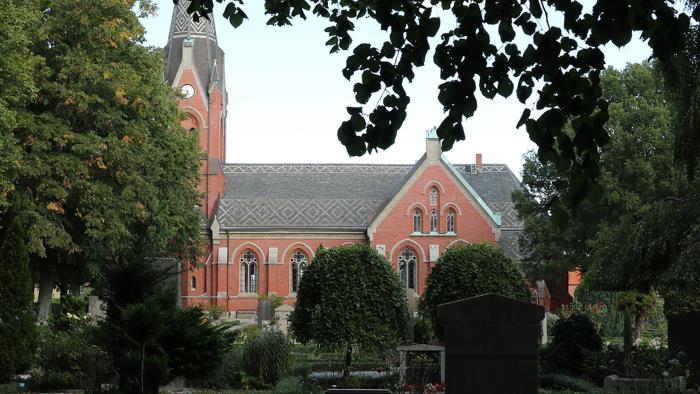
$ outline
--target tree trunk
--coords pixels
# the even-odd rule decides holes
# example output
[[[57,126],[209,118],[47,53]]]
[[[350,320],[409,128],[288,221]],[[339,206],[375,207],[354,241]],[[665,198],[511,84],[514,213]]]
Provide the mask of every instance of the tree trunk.
[[[38,300],[39,308],[37,319],[37,323],[43,325],[47,323],[47,320],[51,311],[52,294],[54,286],[54,279],[52,274],[42,270],[40,275]]]
[[[634,318],[634,341],[636,344],[639,340],[641,336],[641,328],[642,319],[641,315],[635,315]]]
[[[349,379],[350,375],[350,371],[349,369],[351,364],[352,358],[352,347],[349,343],[346,348],[345,361],[345,365],[343,371],[343,380],[346,381]]]

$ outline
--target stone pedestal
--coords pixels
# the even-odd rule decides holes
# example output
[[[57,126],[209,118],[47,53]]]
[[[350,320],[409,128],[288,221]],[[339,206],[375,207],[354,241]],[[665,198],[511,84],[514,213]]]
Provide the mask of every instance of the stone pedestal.
[[[487,294],[471,298],[440,305],[438,309],[438,316],[444,328],[446,355],[446,393],[536,393],[538,388],[538,370],[537,355],[541,324],[544,317],[544,307],[494,294]]]
[[[289,324],[288,319],[290,314],[294,308],[286,304],[283,304],[275,309],[275,316],[276,324],[279,330],[281,330],[284,334],[288,333],[288,326]]]

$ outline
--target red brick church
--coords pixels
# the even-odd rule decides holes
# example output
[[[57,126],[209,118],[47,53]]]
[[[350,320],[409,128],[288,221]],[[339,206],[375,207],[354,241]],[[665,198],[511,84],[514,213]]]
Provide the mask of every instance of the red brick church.
[[[225,157],[227,98],[223,51],[218,45],[213,21],[192,22],[185,11],[186,1],[180,1],[173,14],[169,37],[165,52],[167,58],[166,81],[184,94],[179,106],[188,115],[182,127],[198,130],[201,149],[207,153],[208,158],[202,161],[200,191],[203,196],[201,205],[204,231],[208,240],[208,250],[197,269],[183,272],[181,280],[181,300],[183,305],[219,305],[229,311],[248,312],[256,309],[259,296],[275,294],[292,306],[300,280],[320,244],[327,248],[343,244],[367,242],[390,262],[411,294],[421,295],[429,271],[446,248],[459,243],[488,242],[498,244],[513,258],[518,259],[517,239],[522,229],[511,200],[511,193],[520,187],[519,181],[505,164],[484,164],[478,154],[474,164],[452,164],[443,156],[435,133],[427,133],[425,154],[412,165],[311,164],[229,164]]]

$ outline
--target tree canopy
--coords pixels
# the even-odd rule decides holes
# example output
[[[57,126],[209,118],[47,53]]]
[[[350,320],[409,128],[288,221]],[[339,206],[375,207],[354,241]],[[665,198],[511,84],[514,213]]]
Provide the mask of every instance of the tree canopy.
[[[294,337],[303,343],[312,341],[321,346],[339,349],[346,353],[345,377],[347,377],[354,346],[370,350],[389,348],[396,345],[405,336],[408,323],[408,310],[405,292],[397,274],[386,260],[366,244],[340,246],[329,249],[319,250],[300,281],[295,308],[290,317],[290,327]]]
[[[429,319],[436,335],[442,338],[443,331],[437,315],[437,309],[440,304],[455,301],[488,293],[494,293],[521,300],[528,301],[532,298],[527,286],[524,275],[516,263],[506,256],[500,247],[490,244],[471,244],[469,245],[460,245],[446,249],[444,254],[440,257],[427,278],[425,291],[419,302],[419,311],[424,318]]]
[[[10,78],[0,100],[0,146],[8,145],[8,156],[0,157],[0,207],[19,204],[18,219],[26,228],[26,242],[36,268],[42,275],[41,288],[50,292],[54,278],[75,288],[93,276],[102,264],[115,262],[137,252],[157,256],[188,256],[198,254],[200,223],[197,189],[200,153],[196,136],[181,128],[177,93],[162,81],[163,59],[160,52],[143,46],[143,29],[132,9],[137,1],[90,0],[79,3],[63,0],[12,2],[8,8],[20,16],[6,19],[15,30],[7,32],[10,40],[0,40],[1,45],[9,47],[9,56],[0,60],[0,79]]]
[[[686,116],[677,110],[676,89],[663,83],[659,68],[646,63],[629,65],[622,71],[608,69],[602,76],[603,96],[609,99],[611,140],[601,151],[601,185],[604,193],[598,202],[585,201],[576,211],[570,211],[569,225],[563,230],[552,221],[551,208],[546,202],[552,194],[562,193],[559,175],[551,168],[538,162],[531,156],[527,158],[523,176],[524,191],[515,195],[516,206],[525,226],[521,246],[529,271],[535,275],[545,277],[555,271],[581,269],[586,276],[586,280],[593,288],[619,291],[632,290],[643,292],[657,289],[664,298],[666,314],[700,309],[700,275],[695,258],[700,239],[698,217],[700,186],[697,178],[687,179],[683,165],[673,159],[681,129],[673,126]]]
[[[607,69],[601,76],[602,97],[609,101],[610,120],[606,123],[612,139],[600,152],[600,182],[603,192],[599,201],[585,201],[575,210],[549,202],[567,193],[565,183],[552,164],[541,164],[533,153],[526,155],[523,171],[523,191],[514,193],[515,205],[524,224],[524,232],[520,241],[526,269],[534,277],[551,277],[552,273],[575,269],[588,270],[593,262],[593,243],[602,224],[617,222],[624,213],[635,211],[645,202],[675,194],[681,173],[673,159],[675,135],[672,129],[671,112],[659,70],[648,63],[628,65],[624,70]],[[568,210],[568,225],[564,229],[552,220],[552,210]]]
[[[590,9],[578,0],[481,0],[469,2],[449,0],[409,1],[280,0],[264,2],[269,25],[284,26],[312,14],[328,21],[327,34],[331,52],[350,49],[355,21],[367,18],[374,20],[388,35],[380,47],[365,43],[354,46],[342,74],[349,80],[356,80],[353,89],[358,107],[348,107],[348,118],[338,128],[338,138],[352,156],[391,146],[405,118],[410,99],[403,86],[414,78],[414,69],[422,66],[430,55],[444,82],[438,86],[437,97],[446,114],[437,131],[444,150],[466,137],[463,122],[474,114],[481,98],[516,96],[524,108],[518,127],[524,126],[531,140],[538,145],[537,157],[544,163],[551,163],[563,177],[565,194],[559,197],[568,205],[575,206],[587,196],[594,200],[600,196],[600,187],[595,180],[599,173],[599,150],[611,138],[605,126],[609,116],[609,102],[602,96],[601,75],[606,65],[601,47],[609,43],[623,47],[639,32],[668,74],[693,73],[693,47],[684,39],[691,29],[691,19],[700,20],[700,9],[691,1],[692,13],[678,11],[675,1],[597,0]],[[689,163],[687,170],[692,175],[697,150],[700,146],[700,131],[689,122],[677,156]],[[235,28],[246,19],[242,0],[216,0],[226,4],[223,14]],[[188,10],[194,18],[208,17],[214,8],[214,0],[190,0]],[[448,20],[453,27],[444,31],[433,49],[429,39],[437,36],[443,20]],[[567,211],[557,210],[555,216],[565,215]],[[571,133],[565,130],[567,124],[571,125]],[[441,8],[444,16],[435,16]]]

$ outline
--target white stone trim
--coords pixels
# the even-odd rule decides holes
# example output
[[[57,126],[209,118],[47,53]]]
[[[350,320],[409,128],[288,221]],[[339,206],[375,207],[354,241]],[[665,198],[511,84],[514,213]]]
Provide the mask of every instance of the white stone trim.
[[[414,202],[408,207],[406,212],[406,216],[412,217],[413,213],[413,211],[417,208],[421,209],[423,215],[427,215],[429,214],[429,210],[425,207],[425,205],[419,202]]]
[[[449,208],[453,208],[457,215],[462,216],[462,212],[461,209],[456,203],[452,202],[445,202],[441,208],[440,212],[440,216],[444,216]]]
[[[427,182],[423,189],[423,195],[428,195],[428,192],[431,187],[436,186],[442,195],[446,194],[445,189],[445,187],[439,181],[435,180],[430,180],[432,181]]]
[[[458,243],[462,242],[463,243],[470,244],[472,243],[468,241],[463,239],[458,239],[451,242],[447,245],[445,249],[449,248],[453,246]]]
[[[428,261],[424,250],[420,244],[415,241],[411,239],[404,239],[397,242],[392,248],[390,254],[387,258],[393,265],[393,261],[397,248],[407,246],[411,246],[419,251],[422,262],[426,262]]]

